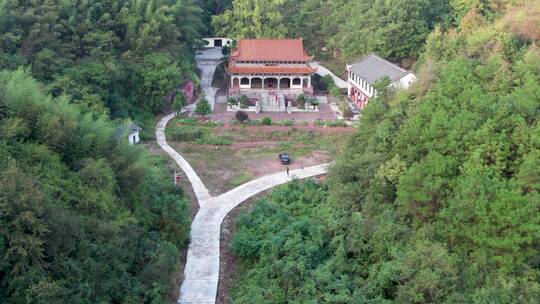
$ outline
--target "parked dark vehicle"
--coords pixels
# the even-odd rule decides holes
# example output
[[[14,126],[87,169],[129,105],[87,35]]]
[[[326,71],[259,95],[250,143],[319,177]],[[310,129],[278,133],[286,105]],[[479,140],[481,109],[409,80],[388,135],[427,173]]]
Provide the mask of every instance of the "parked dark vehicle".
[[[291,159],[288,153],[286,151],[285,153],[281,153],[279,154],[279,158],[282,164],[289,164],[291,163]]]

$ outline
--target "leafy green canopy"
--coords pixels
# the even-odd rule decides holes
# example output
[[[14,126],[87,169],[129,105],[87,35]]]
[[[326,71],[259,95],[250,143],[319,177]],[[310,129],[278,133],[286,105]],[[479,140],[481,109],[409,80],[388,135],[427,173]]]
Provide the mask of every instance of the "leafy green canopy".
[[[207,99],[203,96],[197,102],[194,112],[197,115],[204,116],[210,114],[211,114],[212,110],[210,105]]]
[[[232,8],[218,15],[212,17],[212,24],[217,35],[231,36],[235,38],[284,38],[287,32],[286,27],[283,22],[283,17],[280,9],[286,0],[234,0],[232,3]]]
[[[457,23],[470,12],[479,11],[490,19],[498,17],[501,11],[512,5],[527,2],[523,0],[389,0],[356,1],[344,0],[234,0],[230,8],[212,18],[212,26],[217,34],[240,38],[271,38],[302,37],[307,48],[321,59],[337,59],[341,61],[349,61],[371,52],[376,52],[386,58],[396,61],[403,61],[404,65],[411,66],[411,60],[416,60],[421,53],[427,37],[437,25],[447,28]]]
[[[0,72],[0,180],[0,303],[168,303],[169,293],[173,290],[180,249],[184,246],[190,228],[185,196],[180,189],[173,186],[163,160],[146,154],[141,148],[128,146],[126,137],[117,137],[115,127],[106,116],[84,112],[77,106],[69,103],[66,97],[53,98],[45,93],[41,86],[22,70]]]
[[[416,85],[407,92],[382,91],[364,110],[360,127],[344,153],[337,161],[323,186],[293,184],[280,188],[240,219],[232,247],[247,270],[241,273],[232,296],[236,303],[536,303],[540,297],[540,270],[538,262],[540,251],[540,106],[540,49],[537,45],[539,2],[533,1],[522,7],[515,7],[492,21],[477,12],[464,17],[456,30],[433,32],[428,39]]]
[[[387,0],[365,1],[331,0],[271,0],[234,0],[232,8],[219,15],[214,17],[212,23],[215,31],[220,34],[244,38],[266,38],[303,37],[307,47],[321,56],[338,57],[343,60],[349,60],[375,50],[385,57],[395,60],[417,57],[426,37],[436,24],[450,22],[450,10],[447,1],[439,0]]]
[[[72,102],[79,103],[96,112],[109,112],[114,117],[122,117],[148,111],[155,113],[165,106],[165,96],[187,79],[197,79],[192,62],[192,51],[204,29],[201,8],[192,0],[125,0],[103,1],[28,1],[0,0],[0,69],[15,69],[20,66],[31,66],[32,75],[48,85],[48,89],[54,96],[69,95]]]

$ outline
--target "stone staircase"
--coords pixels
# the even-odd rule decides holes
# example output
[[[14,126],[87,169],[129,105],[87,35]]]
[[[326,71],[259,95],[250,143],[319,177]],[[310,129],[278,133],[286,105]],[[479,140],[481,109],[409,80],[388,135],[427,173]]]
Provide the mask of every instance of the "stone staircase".
[[[283,94],[278,95],[274,95],[265,94],[261,95],[261,111],[264,112],[285,112],[286,109],[285,98]]]

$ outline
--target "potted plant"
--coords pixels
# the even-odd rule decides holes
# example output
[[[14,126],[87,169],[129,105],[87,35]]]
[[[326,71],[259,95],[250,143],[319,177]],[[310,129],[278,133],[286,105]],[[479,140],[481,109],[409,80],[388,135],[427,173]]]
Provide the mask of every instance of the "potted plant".
[[[318,107],[319,101],[315,98],[311,98],[309,101],[309,103],[313,106],[313,110],[316,110],[317,105]]]

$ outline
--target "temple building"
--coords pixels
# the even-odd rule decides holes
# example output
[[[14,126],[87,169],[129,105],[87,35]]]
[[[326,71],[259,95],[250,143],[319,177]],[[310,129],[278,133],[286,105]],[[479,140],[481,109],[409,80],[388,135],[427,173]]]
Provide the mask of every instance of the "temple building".
[[[229,96],[236,97],[245,95],[252,100],[258,100],[264,103],[269,100],[282,101],[302,95],[313,95],[313,90],[310,77],[317,71],[309,65],[313,58],[307,55],[304,49],[302,39],[238,39],[237,48],[231,51],[228,63],[227,72],[230,78],[229,89]],[[275,110],[282,110],[283,104]]]
[[[416,78],[415,74],[396,65],[374,54],[371,54],[364,57],[359,61],[351,65],[347,65],[348,77],[348,96],[351,101],[354,102],[358,109],[363,109],[369,101],[377,93],[373,87],[374,83],[386,76],[390,79],[390,86],[404,88],[408,88],[412,82],[414,82]]]

